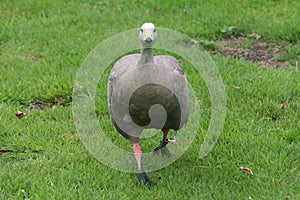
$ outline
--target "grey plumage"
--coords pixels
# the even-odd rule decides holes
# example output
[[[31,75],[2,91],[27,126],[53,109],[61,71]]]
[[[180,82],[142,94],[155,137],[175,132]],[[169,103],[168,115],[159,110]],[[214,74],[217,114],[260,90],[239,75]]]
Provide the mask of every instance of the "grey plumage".
[[[181,101],[181,106],[176,96],[165,88],[160,85],[146,85],[135,92],[131,98],[129,107],[133,122],[140,126],[145,126],[150,123],[148,113],[150,106],[156,104],[164,105],[167,112],[168,118],[163,129],[170,129],[179,130],[187,121],[189,112],[188,108],[188,104],[187,81],[182,67],[175,57],[164,55],[154,56],[154,64],[163,66],[165,70],[169,71],[169,76],[160,78],[172,81],[175,75],[181,77],[176,79],[178,81],[174,87],[178,89],[179,97]],[[109,110],[112,122],[118,131],[125,137],[129,139],[133,142],[138,142],[138,138],[129,137],[131,134],[126,133],[118,127],[118,125],[114,119],[112,108],[112,95],[115,88],[114,87],[119,79],[121,77],[129,71],[138,66],[138,61],[141,55],[139,54],[131,54],[123,57],[116,62],[111,71],[108,83],[108,94]],[[122,87],[132,87],[123,82]],[[118,98],[122,99],[122,95]],[[150,127],[153,128],[160,128],[158,127]]]

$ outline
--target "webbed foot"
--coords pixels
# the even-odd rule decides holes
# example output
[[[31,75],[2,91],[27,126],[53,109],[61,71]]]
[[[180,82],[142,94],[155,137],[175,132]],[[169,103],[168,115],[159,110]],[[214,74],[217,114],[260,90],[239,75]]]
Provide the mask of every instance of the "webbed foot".
[[[154,185],[154,183],[150,180],[145,172],[143,172],[139,174],[138,179],[136,182],[136,186],[137,186],[141,183],[145,185],[150,186]]]
[[[168,144],[168,141],[161,141],[159,146],[154,149],[154,153],[157,154],[159,154],[159,151],[161,151],[162,156],[170,157],[171,155],[166,145]]]

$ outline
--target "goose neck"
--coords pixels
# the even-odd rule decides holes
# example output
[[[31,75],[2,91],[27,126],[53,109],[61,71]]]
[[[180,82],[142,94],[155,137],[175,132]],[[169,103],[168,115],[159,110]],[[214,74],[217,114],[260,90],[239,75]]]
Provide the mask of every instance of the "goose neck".
[[[142,48],[140,58],[138,62],[138,66],[139,65],[150,63],[154,63],[153,53],[153,49],[151,48]]]

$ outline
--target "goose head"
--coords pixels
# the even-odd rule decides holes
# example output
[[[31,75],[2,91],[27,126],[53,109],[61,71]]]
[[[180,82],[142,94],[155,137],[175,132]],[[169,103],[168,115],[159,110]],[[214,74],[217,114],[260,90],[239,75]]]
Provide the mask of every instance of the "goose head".
[[[144,23],[141,28],[139,34],[139,38],[143,49],[144,48],[152,48],[154,43],[155,42],[157,38],[157,34],[156,29],[153,23]]]

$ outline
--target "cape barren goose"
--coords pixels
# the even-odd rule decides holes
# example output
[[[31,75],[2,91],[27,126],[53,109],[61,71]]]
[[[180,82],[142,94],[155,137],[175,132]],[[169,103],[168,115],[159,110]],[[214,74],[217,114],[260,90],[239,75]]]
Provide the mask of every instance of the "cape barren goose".
[[[143,129],[148,128],[152,128],[161,129],[163,133],[163,138],[158,147],[153,150],[157,153],[161,152],[163,156],[171,156],[166,146],[171,140],[167,138],[168,133],[170,129],[179,130],[187,121],[189,113],[187,81],[182,67],[175,57],[165,55],[157,56],[153,56],[153,45],[157,38],[157,32],[153,23],[144,23],[141,28],[139,34],[139,38],[141,45],[141,54],[135,54],[124,56],[116,62],[111,71],[108,82],[108,104],[111,119],[117,131],[131,141],[139,172],[137,183],[141,182],[146,185],[151,185],[152,183],[143,169],[142,164],[142,150],[139,144],[140,137]],[[131,80],[126,79],[122,81],[122,77],[131,70],[151,64],[160,66],[165,73],[160,78],[158,74],[151,76],[155,72],[150,71],[145,79],[151,79],[152,76],[155,82],[158,78],[171,83],[169,83],[175,87],[171,90],[159,84],[146,84],[138,88],[132,95],[125,92],[114,92],[118,90],[128,91],[125,89],[132,87],[135,77],[130,77]],[[152,123],[158,117],[156,112],[151,112],[152,105],[160,105],[164,108],[165,118],[164,124]],[[128,128],[122,128],[118,122],[117,116],[122,122]],[[129,105],[122,104],[122,100],[130,98]],[[129,117],[124,111],[129,109]],[[135,130],[131,130],[130,127],[138,127],[142,128],[135,128]],[[138,75],[137,77],[145,76],[145,74]],[[176,95],[171,91],[176,90]],[[113,97],[115,101],[120,103],[114,103]],[[147,126],[151,122],[152,126]],[[135,72],[140,73],[137,69]],[[132,126],[134,122],[135,126]]]

